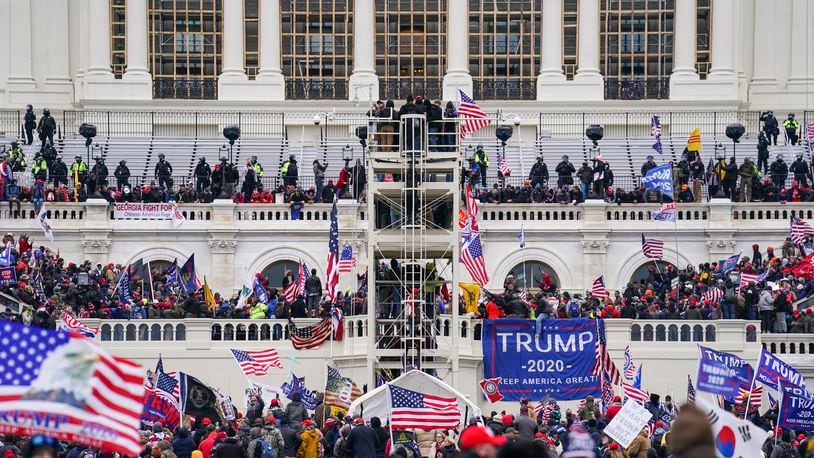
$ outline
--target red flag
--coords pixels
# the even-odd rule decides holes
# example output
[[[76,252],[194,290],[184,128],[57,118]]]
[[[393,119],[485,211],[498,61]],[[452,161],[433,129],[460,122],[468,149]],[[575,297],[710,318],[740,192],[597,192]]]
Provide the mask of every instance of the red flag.
[[[479,382],[481,388],[484,394],[491,403],[495,403],[500,401],[504,398],[499,389],[499,384],[502,380],[501,376],[496,378],[488,379],[484,379]]]
[[[799,262],[797,265],[784,270],[789,272],[796,277],[802,277],[807,278],[814,279],[814,253],[811,253]]]

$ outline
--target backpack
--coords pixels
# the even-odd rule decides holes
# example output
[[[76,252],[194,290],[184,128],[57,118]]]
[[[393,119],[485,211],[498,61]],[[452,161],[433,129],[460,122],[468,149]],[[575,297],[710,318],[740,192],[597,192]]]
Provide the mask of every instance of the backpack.
[[[571,318],[576,318],[580,316],[581,314],[580,307],[578,302],[574,300],[571,300],[568,304],[568,316]]]
[[[795,449],[789,444],[784,442],[780,442],[776,447],[781,449],[781,453],[777,456],[780,458],[799,458],[800,455],[798,454],[796,449]]]
[[[276,451],[274,447],[268,442],[261,439],[256,439],[256,443],[254,451],[254,458],[276,458]]]

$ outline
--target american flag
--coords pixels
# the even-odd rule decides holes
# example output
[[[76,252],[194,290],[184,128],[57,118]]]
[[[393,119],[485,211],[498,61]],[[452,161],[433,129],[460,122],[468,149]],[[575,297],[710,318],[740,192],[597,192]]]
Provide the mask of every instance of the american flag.
[[[535,407],[535,417],[540,416],[544,426],[550,418],[552,412],[556,410],[557,404],[555,400],[549,400],[547,403],[542,400],[537,403]]]
[[[338,232],[337,211],[337,200],[335,196],[333,203],[331,214],[331,222],[329,232],[329,242],[328,246],[329,252],[327,261],[326,280],[326,285],[329,298],[332,302],[337,295],[339,280],[339,271],[338,267],[339,257]]]
[[[662,259],[664,252],[664,241],[655,239],[649,239],[645,238],[644,234],[641,234],[642,244],[642,252],[645,257],[652,259]]]
[[[345,377],[335,368],[329,365],[327,368],[327,378],[324,396],[324,405],[337,406],[347,410],[352,402],[362,395],[362,391],[349,377]]]
[[[427,394],[403,388],[390,384],[389,388],[391,397],[391,429],[418,429],[427,430],[456,428],[460,423],[460,411],[456,397],[444,397]]]
[[[44,434],[62,440],[80,443],[129,456],[137,456],[141,451],[139,429],[144,397],[144,371],[140,366],[128,360],[110,355],[91,340],[81,336],[8,322],[4,322],[0,327],[0,343],[2,347],[0,368],[0,411],[14,414],[0,416],[0,428],[5,434],[28,435]],[[32,417],[22,422],[24,413]],[[34,416],[44,421],[35,421]]]
[[[624,375],[627,380],[633,379],[635,372],[635,366],[632,355],[629,345],[625,347],[624,356],[624,363],[623,365]]]
[[[809,153],[813,158],[814,156],[814,122],[812,122],[808,124],[807,131],[808,145]]]
[[[458,108],[459,118],[464,119],[460,126],[460,134],[462,139],[466,137],[469,133],[472,133],[488,125],[492,122],[476,103],[466,94],[463,91],[459,90],[461,101]]]
[[[605,373],[605,378],[604,376],[601,385],[602,395],[601,399],[602,403],[602,409],[603,413],[606,413],[608,408],[613,402],[615,396],[615,392],[611,383],[609,374]]]
[[[724,294],[720,289],[716,287],[712,287],[702,294],[702,300],[708,301],[709,304],[712,305],[716,304],[723,298]]]
[[[174,371],[166,372],[164,370],[163,363],[163,359],[160,354],[156,367],[156,378],[157,374],[164,373],[174,379],[178,382],[174,387],[172,393],[176,399],[180,399],[180,381],[179,377],[178,372]]]
[[[758,283],[759,274],[755,273],[749,273],[743,272],[741,274],[739,286],[741,288],[748,287],[750,282]]]
[[[179,397],[173,393],[179,390],[179,382],[173,377],[163,372],[159,372],[155,389],[154,391],[156,396],[165,400],[175,409],[171,411],[169,416],[165,418],[168,424],[169,429],[174,430],[180,424]]]
[[[604,283],[603,276],[600,276],[593,282],[591,290],[592,297],[598,298],[602,298],[606,295],[606,291]]]
[[[762,406],[763,385],[757,385],[752,388],[750,398],[750,390],[747,388],[740,387],[734,401],[738,405],[744,405],[748,400],[750,404],[749,408],[751,409],[755,408],[759,410]]]
[[[498,165],[499,171],[502,176],[506,177],[511,175],[512,169],[507,165],[506,160],[504,155],[499,155],[498,158]]]
[[[352,245],[346,244],[343,249],[340,255],[338,269],[339,273],[349,273],[353,271],[353,268],[357,266],[357,259],[353,255]]]
[[[485,286],[489,282],[489,277],[486,268],[479,235],[475,235],[470,240],[462,246],[462,251],[460,257],[461,261],[473,280],[481,286]]]
[[[244,351],[236,349],[230,349],[231,353],[243,372],[246,376],[255,375],[266,375],[270,367],[282,368],[278,352],[274,349],[255,351]]]
[[[85,325],[80,321],[72,316],[66,311],[64,311],[62,316],[60,325],[58,326],[58,330],[68,332],[77,333],[89,338],[94,339],[100,328],[93,328]]]
[[[695,404],[696,392],[692,382],[691,377],[692,376],[688,375],[687,397],[687,402],[690,404]]]
[[[289,324],[290,338],[295,349],[310,349],[319,347],[324,341],[328,339],[332,331],[332,318],[324,318],[317,324],[305,327],[297,327],[292,320]]]
[[[595,363],[591,372],[597,376],[602,376],[614,385],[618,385],[621,381],[621,374],[617,367],[608,353],[606,339],[604,331],[604,324],[600,327],[600,320],[597,320],[597,333],[595,339]]]
[[[310,273],[302,260],[300,259],[298,273],[294,280],[285,287],[282,291],[282,293],[287,303],[291,303],[295,301],[297,297],[303,294],[304,290],[305,281],[310,277]]]
[[[651,119],[651,136],[657,141],[651,147],[659,154],[663,154],[663,150],[661,141],[661,137],[662,133],[661,128],[660,117],[654,115]]]
[[[622,382],[623,393],[625,397],[630,398],[642,404],[649,400],[649,395],[648,393],[625,382]]]
[[[461,235],[464,242],[467,242],[473,236],[479,234],[479,229],[477,220],[478,218],[478,202],[474,197],[469,183],[465,185],[466,203],[466,212],[459,225],[461,229]]]
[[[791,220],[790,237],[792,242],[797,245],[801,245],[804,243],[806,236],[810,235],[814,235],[814,228],[807,222],[795,217],[792,217]]]

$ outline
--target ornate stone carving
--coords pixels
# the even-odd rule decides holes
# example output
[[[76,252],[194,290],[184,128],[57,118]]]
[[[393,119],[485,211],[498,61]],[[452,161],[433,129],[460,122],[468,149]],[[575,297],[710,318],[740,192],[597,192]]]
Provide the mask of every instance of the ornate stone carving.
[[[610,243],[608,240],[581,240],[580,243],[583,249],[583,252],[589,254],[605,254]]]
[[[208,244],[212,252],[218,254],[233,254],[235,251],[239,241],[231,239],[229,240],[223,239],[218,240],[209,240]]]
[[[81,240],[80,245],[86,254],[106,254],[109,252],[109,248],[111,244],[111,241],[107,239],[92,239],[88,240]]]

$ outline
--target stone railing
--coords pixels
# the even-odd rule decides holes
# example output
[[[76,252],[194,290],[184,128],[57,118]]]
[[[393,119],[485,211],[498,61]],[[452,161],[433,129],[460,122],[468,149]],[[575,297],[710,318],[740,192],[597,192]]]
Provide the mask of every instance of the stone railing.
[[[772,353],[788,355],[814,355],[814,334],[782,334],[770,333],[768,334],[762,334],[761,341],[762,346]]]

